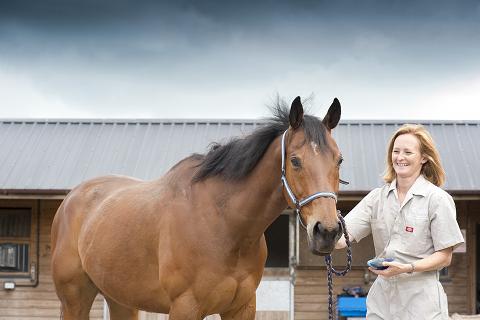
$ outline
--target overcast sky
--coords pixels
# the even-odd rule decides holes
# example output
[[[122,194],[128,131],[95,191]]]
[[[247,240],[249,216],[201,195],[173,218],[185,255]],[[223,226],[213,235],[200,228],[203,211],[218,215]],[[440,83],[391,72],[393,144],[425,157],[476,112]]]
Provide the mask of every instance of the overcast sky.
[[[310,99],[308,105],[313,113],[322,116],[335,96],[342,102],[343,119],[480,119],[480,2],[451,0],[411,1],[364,0],[336,1],[188,1],[66,0],[26,0],[8,1],[0,0],[0,118],[38,117],[43,118],[256,118],[268,116],[268,105],[279,95],[289,101],[298,95]]]

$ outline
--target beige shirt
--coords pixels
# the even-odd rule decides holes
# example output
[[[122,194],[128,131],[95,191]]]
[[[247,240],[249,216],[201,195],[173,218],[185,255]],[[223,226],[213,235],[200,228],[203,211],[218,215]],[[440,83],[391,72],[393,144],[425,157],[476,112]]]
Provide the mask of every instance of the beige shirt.
[[[464,242],[460,229],[456,220],[456,211],[454,201],[448,193],[431,183],[420,175],[407,193],[402,204],[399,205],[395,179],[391,184],[387,184],[370,192],[345,218],[348,231],[357,242],[371,233],[374,241],[376,257],[390,257],[401,263],[410,263],[428,256],[439,250],[458,245]]]

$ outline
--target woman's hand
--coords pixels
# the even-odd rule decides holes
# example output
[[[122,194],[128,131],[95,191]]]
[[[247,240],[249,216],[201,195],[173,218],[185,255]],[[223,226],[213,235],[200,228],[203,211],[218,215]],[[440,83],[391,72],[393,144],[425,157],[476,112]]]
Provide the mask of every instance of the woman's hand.
[[[342,249],[346,247],[347,245],[346,246],[346,241],[344,235],[342,235],[340,239],[339,239],[335,245],[335,249]]]
[[[406,273],[414,271],[417,272],[422,272],[435,270],[439,270],[442,268],[450,265],[452,257],[453,247],[449,247],[435,252],[431,255],[421,260],[415,261],[415,266],[413,269],[412,264],[405,264],[393,261],[391,262],[383,262],[383,266],[388,266],[388,268],[384,270],[376,270],[370,267],[369,266],[369,270],[374,273],[388,278],[402,273]]]
[[[343,234],[340,239],[339,239],[335,245],[335,249],[342,249],[346,247],[347,246],[346,242],[345,237]],[[353,243],[354,239],[352,235],[349,233],[348,232],[350,242]]]
[[[383,266],[388,266],[388,268],[383,270],[377,270],[369,266],[369,270],[374,273],[385,277],[388,278],[399,274],[411,272],[412,270],[412,265],[410,264],[405,264],[393,261],[391,262],[383,262]]]

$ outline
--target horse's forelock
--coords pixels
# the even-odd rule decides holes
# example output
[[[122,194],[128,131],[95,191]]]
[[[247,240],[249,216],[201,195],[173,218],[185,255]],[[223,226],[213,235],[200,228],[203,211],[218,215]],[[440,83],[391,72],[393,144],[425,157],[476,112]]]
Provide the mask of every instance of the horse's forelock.
[[[303,126],[307,142],[314,142],[319,146],[320,150],[324,151],[328,149],[327,134],[327,130],[325,126],[322,121],[318,118],[313,116],[308,115],[304,117]]]

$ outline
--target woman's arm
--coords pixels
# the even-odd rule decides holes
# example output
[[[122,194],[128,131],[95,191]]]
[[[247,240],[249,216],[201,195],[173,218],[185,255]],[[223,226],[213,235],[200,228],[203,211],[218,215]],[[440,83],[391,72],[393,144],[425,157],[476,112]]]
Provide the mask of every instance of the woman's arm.
[[[369,267],[369,270],[378,275],[381,275],[385,277],[389,277],[403,273],[416,272],[421,272],[428,271],[437,270],[441,269],[450,265],[453,251],[453,246],[445,249],[434,252],[433,254],[423,259],[417,261],[412,264],[405,264],[393,261],[394,262],[386,262],[382,263],[386,266],[389,266],[389,268],[382,270],[375,270]]]

